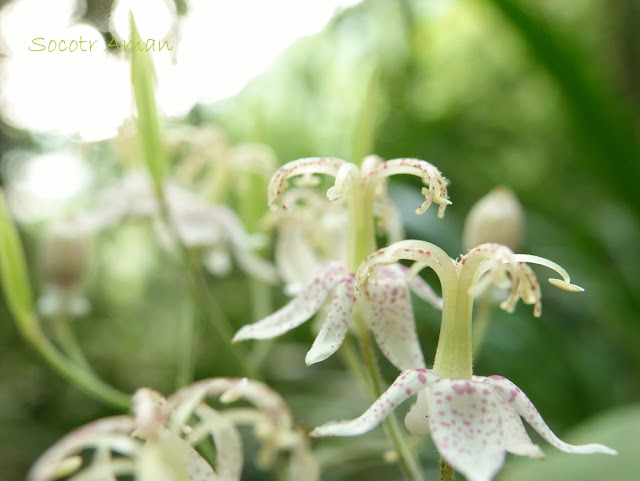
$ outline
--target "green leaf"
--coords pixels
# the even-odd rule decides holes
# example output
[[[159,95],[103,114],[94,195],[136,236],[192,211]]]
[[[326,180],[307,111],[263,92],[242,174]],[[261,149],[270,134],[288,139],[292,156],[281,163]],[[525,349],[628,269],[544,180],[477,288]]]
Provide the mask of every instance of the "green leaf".
[[[640,405],[636,404],[609,411],[600,416],[589,421],[561,438],[572,444],[601,443],[619,451],[619,456],[595,455],[573,455],[554,450],[544,449],[547,458],[543,461],[526,458],[520,458],[507,465],[498,478],[498,481],[527,481],[550,480],[575,481],[599,481],[604,480],[627,481],[636,481],[640,472],[640,458],[638,454],[638,434],[640,430]]]
[[[617,94],[615,87],[611,85],[595,70],[592,57],[574,40],[570,33],[554,26],[544,20],[542,11],[532,7],[538,3],[515,0],[493,0],[486,3],[497,9],[510,23],[526,43],[531,53],[554,79],[571,113],[582,143],[588,147],[580,161],[604,185],[608,185],[610,193],[619,197],[640,213],[640,203],[637,193],[637,186],[640,181],[640,140],[638,136],[633,113]]]
[[[154,92],[155,75],[153,66],[149,52],[143,48],[134,48],[132,50],[131,76],[138,115],[138,126],[145,162],[157,189],[161,187],[165,176],[167,165],[166,154],[160,133],[160,128]],[[144,45],[141,38],[132,14],[130,14],[132,45]]]
[[[37,327],[34,323],[34,313],[33,296],[29,280],[27,266],[20,239],[16,228],[8,214],[2,190],[0,190],[0,279],[7,303],[11,313],[27,335],[36,331]]]

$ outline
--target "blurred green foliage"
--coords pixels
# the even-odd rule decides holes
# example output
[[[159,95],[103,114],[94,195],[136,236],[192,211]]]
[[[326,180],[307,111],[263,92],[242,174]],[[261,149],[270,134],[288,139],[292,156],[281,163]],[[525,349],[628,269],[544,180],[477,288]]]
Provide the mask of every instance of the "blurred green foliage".
[[[443,221],[430,211],[422,218],[412,214],[420,195],[415,183],[394,182],[391,190],[402,212],[408,237],[436,242],[454,257],[461,252],[463,219],[473,203],[497,184],[514,189],[525,209],[527,230],[522,251],[549,258],[563,265],[587,293],[572,295],[543,286],[543,315],[535,320],[529,307],[520,305],[513,316],[496,310],[483,350],[474,367],[477,375],[501,374],[521,386],[558,435],[599,412],[635,402],[640,398],[640,143],[638,139],[640,65],[639,40],[640,8],[635,0],[562,2],[525,0],[397,1],[368,0],[343,12],[320,34],[297,41],[267,72],[251,81],[237,97],[212,105],[195,107],[187,120],[192,124],[215,123],[223,126],[234,142],[257,141],[271,145],[281,162],[312,155],[330,155],[357,162],[364,149],[362,139],[371,130],[372,152],[387,158],[418,157],[434,163],[450,180],[451,205]],[[103,377],[127,392],[146,385],[167,393],[173,391],[177,368],[176,327],[191,311],[180,261],[156,246],[147,225],[134,224],[103,235],[94,242],[96,258],[86,290],[93,312],[74,326],[89,358]],[[112,412],[65,383],[25,346],[2,305],[0,328],[0,462],[3,480],[22,479],[26,468],[47,446],[75,426]],[[276,347],[264,353],[263,377],[288,400],[301,422],[314,426],[327,420],[358,415],[368,405],[364,394],[352,388],[352,380],[336,356],[312,368],[304,366],[304,354],[313,340],[312,330],[303,326],[278,340]],[[317,441],[323,457],[344,461],[328,469],[323,479],[398,479],[398,471],[383,462],[380,430],[360,440]],[[235,271],[229,278],[207,280],[233,327],[252,321],[250,285],[245,276]],[[606,460],[608,466],[624,466],[615,480],[639,471],[638,460],[619,443],[638,445],[637,436],[606,438],[610,425],[603,419],[577,440],[608,443],[622,452],[619,458]],[[215,333],[203,323],[196,348],[197,378],[235,374],[208,341]],[[416,300],[419,331],[426,359],[433,357],[439,327],[437,311]],[[577,468],[525,477],[519,466],[505,470],[504,479],[582,479],[581,457],[560,456]],[[38,228],[25,228],[23,238],[35,280]],[[99,148],[90,161],[102,170],[119,163],[112,149]],[[421,460],[435,479],[436,458],[429,440],[420,444]],[[358,443],[363,450],[341,459],[333,449]],[[274,287],[273,305],[281,306],[287,299]],[[396,375],[391,365],[383,364],[389,381]],[[250,467],[246,479],[264,479]]]

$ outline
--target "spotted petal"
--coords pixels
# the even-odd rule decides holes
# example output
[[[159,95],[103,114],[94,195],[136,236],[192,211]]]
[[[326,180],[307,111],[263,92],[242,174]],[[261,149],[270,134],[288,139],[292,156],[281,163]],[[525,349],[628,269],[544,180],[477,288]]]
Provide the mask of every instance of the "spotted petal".
[[[368,323],[380,348],[387,358],[397,367],[402,370],[411,368],[415,369],[426,367],[418,338],[416,333],[414,316],[407,282],[404,273],[404,268],[397,264],[386,266],[378,266],[379,277],[369,280],[364,289],[365,297],[363,305],[363,316]]]
[[[279,310],[264,319],[253,324],[247,325],[240,329],[233,338],[233,342],[249,339],[266,339],[278,336],[302,324],[317,312],[334,286],[344,277],[344,263],[336,261],[332,261],[324,264],[311,281],[305,287],[300,294]]]
[[[500,376],[492,376],[485,379],[484,383],[492,386],[494,390],[507,404],[533,427],[545,440],[558,449],[567,453],[584,454],[602,453],[604,454],[617,455],[616,451],[606,446],[599,444],[589,444],[577,446],[568,444],[560,440],[548,427],[535,407],[525,394],[514,384],[510,381]]]
[[[330,436],[353,436],[362,434],[369,431],[379,425],[399,404],[434,382],[439,381],[440,377],[425,369],[410,369],[402,372],[395,381],[370,408],[358,418],[348,421],[335,421],[327,423],[314,429],[311,435],[315,437]]]
[[[484,387],[479,383],[470,380],[442,379],[431,387],[427,392],[430,411],[429,421],[432,438],[440,453],[452,467],[465,475],[469,481],[490,481],[503,465],[506,450],[502,430],[502,410],[500,397],[488,386]]]
[[[330,356],[340,347],[346,336],[348,328],[348,323],[355,300],[354,289],[355,276],[351,274],[344,277],[339,281],[334,293],[331,306],[327,317],[321,329],[305,359],[306,364],[310,365],[324,360]]]

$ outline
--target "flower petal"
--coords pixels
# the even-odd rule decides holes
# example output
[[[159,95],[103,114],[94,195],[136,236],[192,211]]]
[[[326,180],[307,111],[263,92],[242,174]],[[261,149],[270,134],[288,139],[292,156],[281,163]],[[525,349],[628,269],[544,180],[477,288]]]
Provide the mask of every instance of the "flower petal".
[[[502,422],[503,440],[507,451],[518,455],[539,458],[544,458],[544,454],[540,449],[538,445],[534,444],[530,439],[517,412],[510,407],[508,403],[503,400],[500,405],[502,407],[501,414]],[[483,382],[488,378],[477,376],[473,376],[473,380],[479,382]]]
[[[538,458],[544,458],[544,453],[540,450],[539,446],[533,443],[527,434],[521,419],[517,412],[507,406],[504,400],[502,406],[504,407],[502,415],[503,427],[503,438],[506,450],[514,454]]]
[[[261,258],[252,251],[254,247],[251,241],[251,237],[247,232],[242,222],[232,210],[225,206],[216,206],[211,211],[211,221],[217,223],[220,229],[226,232],[230,247],[234,254],[236,260],[243,271],[269,283],[277,283],[278,276],[274,266],[267,261]]]
[[[240,481],[243,464],[243,450],[242,443],[239,432],[231,421],[207,405],[201,404],[196,409],[196,414],[200,419],[200,423],[196,425],[186,439],[191,445],[195,445],[208,435],[210,434],[216,447],[216,472],[220,479],[226,481]],[[193,463],[194,469],[199,464]]]
[[[378,266],[379,277],[368,281],[364,288],[365,297],[362,305],[363,317],[368,323],[380,348],[386,357],[399,369],[418,369],[426,367],[415,327],[415,320],[408,286],[402,266],[396,264],[387,266],[382,265]]]
[[[440,379],[440,377],[425,369],[410,369],[402,372],[395,381],[370,408],[358,418],[348,421],[333,421],[316,428],[312,431],[311,436],[317,437],[328,436],[353,436],[362,434],[369,431],[377,426],[401,403],[421,390]]]
[[[321,329],[305,359],[306,364],[310,365],[324,360],[330,356],[339,348],[347,334],[348,324],[355,301],[354,289],[355,275],[349,274],[339,281],[334,293],[331,306],[327,317]]]
[[[135,428],[135,419],[131,416],[115,416],[95,421],[76,429],[65,436],[47,450],[34,464],[27,475],[27,481],[41,481],[51,479],[52,474],[56,472],[60,463],[65,463],[70,456],[77,454],[85,448],[93,446],[98,442],[106,444],[113,450],[122,454],[127,454],[135,451],[139,443],[128,436]]]
[[[301,435],[292,449],[289,461],[289,466],[287,480],[292,481],[302,480],[309,481],[320,481],[320,467],[318,462],[312,453],[308,437]]]
[[[502,430],[501,403],[497,394],[492,389],[472,380],[442,379],[427,390],[430,413],[429,421],[432,438],[439,452],[453,468],[461,472],[471,481],[490,481],[504,463],[505,449]]]
[[[172,407],[174,414],[171,419],[170,427],[186,423],[194,409],[205,397],[219,395],[223,403],[232,401],[241,398],[248,400],[269,417],[275,425],[290,430],[292,423],[292,416],[286,403],[278,393],[262,383],[244,378],[212,378],[199,381],[181,389],[168,398],[168,405]]]
[[[336,261],[331,261],[323,265],[314,278],[305,287],[300,294],[279,310],[264,319],[253,324],[247,325],[240,329],[233,338],[232,342],[248,339],[264,339],[276,337],[302,324],[318,311],[331,290],[344,275],[344,263]]]
[[[213,469],[194,448],[176,434],[166,429],[161,429],[156,437],[148,441],[140,450],[136,464],[135,480],[144,481],[181,481],[185,479],[192,481],[214,481],[218,479]],[[233,481],[235,478],[228,478]]]
[[[497,394],[516,412],[524,419],[548,442],[562,451],[570,453],[583,454],[603,453],[604,454],[617,455],[616,451],[606,446],[599,444],[589,444],[577,446],[571,445],[562,441],[550,430],[537,410],[525,394],[514,384],[506,378],[499,376],[492,376],[485,379],[483,382],[492,386]]]

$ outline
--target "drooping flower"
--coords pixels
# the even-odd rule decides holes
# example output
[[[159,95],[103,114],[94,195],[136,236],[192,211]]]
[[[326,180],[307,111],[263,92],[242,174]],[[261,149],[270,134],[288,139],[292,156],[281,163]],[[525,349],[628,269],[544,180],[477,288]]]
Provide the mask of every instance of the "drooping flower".
[[[229,208],[223,205],[211,205],[173,182],[168,182],[165,186],[165,197],[169,215],[178,236],[187,247],[201,249],[205,252],[203,260],[210,271],[217,275],[224,275],[231,269],[231,252],[241,268],[247,273],[272,283],[277,281],[278,276],[273,266],[252,252],[262,242],[259,237],[249,235],[237,215]],[[97,230],[109,228],[129,218],[155,218],[162,211],[149,176],[142,172],[133,172],[105,190],[100,197],[96,209],[87,215],[87,221]],[[157,224],[156,229],[161,241],[166,245],[170,243],[171,237],[168,233],[166,227]]]
[[[438,216],[442,216],[449,202],[446,187],[446,181],[435,167],[424,161],[416,159],[395,159],[384,162],[374,155],[364,160],[361,167],[333,158],[306,158],[287,163],[274,174],[269,185],[269,204],[275,212],[287,211],[286,196],[289,178],[299,176],[298,185],[308,186],[317,185],[319,179],[313,174],[325,174],[335,178],[335,184],[326,192],[330,201],[346,197],[349,215],[347,227],[349,231],[346,259],[331,260],[323,264],[289,304],[264,319],[239,330],[233,341],[273,338],[301,325],[326,304],[327,316],[305,360],[309,364],[324,360],[338,349],[347,334],[357,301],[361,303],[359,311],[364,321],[372,331],[379,346],[388,359],[401,370],[411,367],[424,367],[424,360],[416,334],[409,288],[429,302],[439,307],[440,299],[420,277],[406,278],[406,268],[399,264],[386,266],[372,277],[360,301],[355,298],[354,258],[360,260],[364,257],[357,233],[373,227],[375,199],[387,201],[385,189],[388,176],[396,174],[411,174],[420,177],[426,186],[421,190],[426,199],[415,212],[424,213],[432,202],[439,204]],[[365,245],[376,239],[366,239]]]
[[[601,445],[571,446],[561,441],[552,433],[528,398],[511,382],[500,376],[482,377],[472,376],[471,347],[471,320],[473,299],[493,284],[509,289],[509,295],[500,305],[504,310],[513,311],[519,299],[534,306],[534,315],[539,316],[541,312],[540,284],[527,262],[545,265],[559,273],[563,279],[549,279],[549,283],[568,291],[583,291],[580,287],[572,284],[566,271],[555,263],[535,256],[516,254],[506,247],[498,244],[484,244],[472,249],[458,261],[452,259],[441,249],[430,243],[418,241],[402,241],[380,250],[365,259],[356,273],[356,282],[359,290],[366,292],[370,277],[379,270],[402,259],[415,261],[409,272],[414,276],[423,268],[429,266],[436,272],[442,285],[443,299],[443,318],[433,371],[420,368],[405,370],[385,393],[360,417],[351,421],[335,421],[319,427],[311,433],[315,436],[344,436],[361,434],[378,425],[399,404],[415,394],[417,401],[405,418],[405,424],[412,433],[422,436],[430,433],[443,458],[454,468],[462,472],[471,481],[489,481],[502,466],[506,452],[542,458],[542,452],[528,438],[520,418],[524,419],[546,440],[557,448],[570,453],[597,453],[616,454],[614,450]]]
[[[311,481],[319,480],[318,465],[311,453],[307,436],[294,427],[290,411],[280,396],[262,383],[245,379],[216,378],[201,381],[181,389],[168,399],[147,388],[139,389],[134,395],[134,415],[105,418],[88,424],[68,434],[43,454],[30,470],[26,481],[47,481],[67,476],[69,481],[93,480],[98,481],[113,481],[115,476],[132,476],[139,481],[240,481],[243,459],[241,438],[236,428],[237,423],[255,426],[257,436],[263,446],[258,462],[266,468],[279,452],[290,452],[290,472],[297,472],[304,468]],[[217,411],[205,403],[206,397],[219,396],[221,403],[228,403],[244,398],[256,407]],[[215,470],[193,447],[211,438],[216,448]],[[86,467],[80,454],[87,449],[94,450]]]
[[[343,262],[331,261],[324,264],[301,290],[302,292],[281,309],[259,322],[245,326],[236,333],[233,342],[249,339],[266,339],[278,336],[300,325],[309,319],[327,302],[327,315],[322,327],[305,359],[308,365],[324,360],[337,351],[347,334],[352,313],[356,301],[355,290],[355,274],[347,273]],[[422,298],[436,306],[440,306],[440,299],[422,279],[416,276],[407,282],[407,268],[399,264],[381,267],[378,278],[368,282],[366,299],[362,304],[362,314],[383,353],[399,370],[412,366],[424,366],[424,359],[415,330],[413,310],[409,293],[410,289]]]
[[[275,228],[277,232],[274,248],[275,265],[281,278],[285,284],[284,291],[291,296],[299,294],[304,286],[316,273],[327,260],[346,259],[348,218],[344,203],[330,201],[319,192],[309,187],[295,187],[284,194],[284,202],[288,206],[287,215],[270,214],[266,222],[267,226]]]
[[[430,432],[435,445],[442,456],[451,466],[465,475],[469,481],[490,481],[503,465],[506,452],[538,458],[545,457],[540,448],[530,440],[522,424],[523,419],[553,446],[567,453],[584,454],[602,453],[615,455],[617,451],[599,444],[573,446],[562,441],[555,436],[527,396],[512,382],[500,376],[481,377],[476,375],[471,379],[455,379],[439,377],[432,370],[420,369],[404,370],[389,389],[361,416],[351,421],[333,421],[317,428],[312,432],[311,436],[354,436],[367,432],[378,425],[401,403],[410,397],[418,395],[418,403],[405,417],[405,424],[412,433],[423,435]]]

